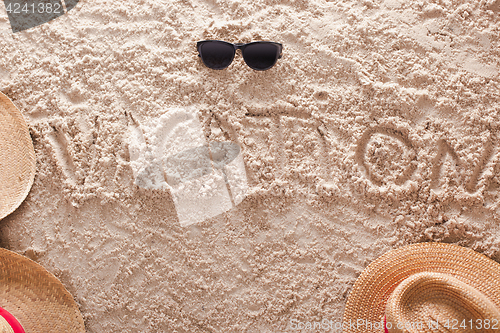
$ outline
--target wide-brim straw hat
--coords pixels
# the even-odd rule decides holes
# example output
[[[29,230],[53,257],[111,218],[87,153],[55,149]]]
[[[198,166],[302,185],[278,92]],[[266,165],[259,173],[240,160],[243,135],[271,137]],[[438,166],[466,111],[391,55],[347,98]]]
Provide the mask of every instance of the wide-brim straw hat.
[[[25,257],[5,249],[0,249],[0,332],[22,332],[22,330],[16,330],[14,321],[19,323],[26,333],[46,333],[50,332],[59,333],[76,333],[85,332],[83,318],[72,296],[57,278],[37,263]]]
[[[455,245],[440,243],[422,243],[407,246],[390,251],[377,259],[367,267],[356,281],[349,295],[344,314],[342,325],[344,333],[373,332],[382,333],[409,332],[500,332],[500,264],[473,250]]]
[[[8,97],[0,92],[0,220],[17,209],[27,196],[34,181],[36,162],[34,149],[27,125],[21,113],[14,105]]]

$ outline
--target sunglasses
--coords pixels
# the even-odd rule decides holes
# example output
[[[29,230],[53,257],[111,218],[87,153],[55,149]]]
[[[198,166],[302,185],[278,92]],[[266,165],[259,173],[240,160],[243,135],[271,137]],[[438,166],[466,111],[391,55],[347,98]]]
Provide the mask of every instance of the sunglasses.
[[[282,44],[273,42],[262,41],[258,41],[245,44],[238,43],[234,44],[228,42],[216,40],[207,40],[197,42],[197,48],[200,56],[204,64],[208,67],[215,70],[219,70],[227,68],[232,62],[234,58],[237,49],[241,50],[245,63],[252,69],[261,71],[269,69],[274,66],[279,58],[281,58]]]

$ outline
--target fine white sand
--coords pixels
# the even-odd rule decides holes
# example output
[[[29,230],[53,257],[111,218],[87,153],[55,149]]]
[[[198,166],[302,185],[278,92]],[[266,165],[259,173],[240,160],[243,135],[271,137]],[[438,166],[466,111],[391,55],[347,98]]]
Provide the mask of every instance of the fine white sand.
[[[73,11],[47,24],[12,35],[4,8],[0,3],[0,91],[10,97],[27,118],[37,157],[37,173],[30,195],[17,211],[0,222],[0,245],[34,259],[57,276],[74,296],[83,314],[88,332],[275,332],[291,330],[290,320],[340,322],[348,293],[359,273],[374,259],[394,247],[422,241],[439,241],[464,245],[500,261],[500,1],[403,0],[281,0],[236,1],[222,0],[128,1],[82,0]],[[234,42],[269,40],[283,43],[283,56],[272,70],[257,73],[246,66],[239,52],[228,69],[216,72],[205,67],[197,57],[196,40],[219,39]],[[157,133],[173,133],[177,130],[155,131],[174,110],[193,110],[193,125],[170,141],[155,140]],[[238,160],[217,169],[213,149],[208,155],[195,149],[215,142],[233,143],[241,148]],[[207,164],[185,169],[175,159],[186,149],[203,155]],[[134,130],[143,135],[143,142],[133,139]],[[167,171],[169,155],[176,167]],[[165,147],[154,148],[154,142],[164,142]],[[183,150],[171,142],[179,139]]]

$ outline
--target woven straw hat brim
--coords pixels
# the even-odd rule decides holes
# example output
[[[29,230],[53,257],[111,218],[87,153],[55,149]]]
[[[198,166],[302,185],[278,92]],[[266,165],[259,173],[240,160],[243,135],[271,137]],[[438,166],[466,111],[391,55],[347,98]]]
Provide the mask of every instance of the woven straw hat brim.
[[[5,249],[0,249],[0,306],[11,313],[21,324],[27,333],[52,332],[84,333],[85,329],[82,316],[72,296],[57,278],[40,265],[25,257]]]
[[[14,333],[14,331],[7,321],[1,315],[0,317],[0,333]]]
[[[489,298],[478,290],[448,274],[432,272],[421,272],[413,275],[401,282],[390,296],[385,307],[385,314],[389,333],[406,333],[410,328],[413,333],[436,333],[436,328],[428,324],[433,321],[442,324],[441,330],[445,328],[446,322],[456,321],[457,325],[451,331],[458,333],[470,332],[472,328],[464,323],[474,324],[489,322],[493,324],[483,326],[480,332],[498,332],[498,328],[494,328],[495,324],[500,322],[500,310]],[[404,323],[410,326],[405,327]],[[415,324],[411,328],[411,323]]]
[[[34,148],[27,125],[22,115],[9,98],[0,92],[0,220],[17,209],[27,196],[30,190],[34,180],[36,164]]]
[[[343,333],[367,333],[366,327],[349,326],[348,323],[360,320],[374,324],[384,322],[385,307],[388,299],[399,284],[412,275],[424,272],[432,272],[448,274],[478,290],[488,297],[496,306],[500,309],[500,264],[473,250],[451,244],[435,243],[421,243],[407,246],[390,251],[377,259],[367,267],[356,281],[349,295],[344,314],[343,321],[345,326]],[[383,332],[383,330],[371,332]]]

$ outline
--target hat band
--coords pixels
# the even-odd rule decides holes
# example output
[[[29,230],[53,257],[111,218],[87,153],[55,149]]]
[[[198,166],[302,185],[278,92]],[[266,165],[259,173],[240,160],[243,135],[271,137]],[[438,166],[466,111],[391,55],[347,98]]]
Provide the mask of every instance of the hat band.
[[[0,316],[2,316],[7,322],[11,327],[14,333],[25,333],[24,329],[23,328],[19,322],[11,313],[4,309],[0,307]]]

